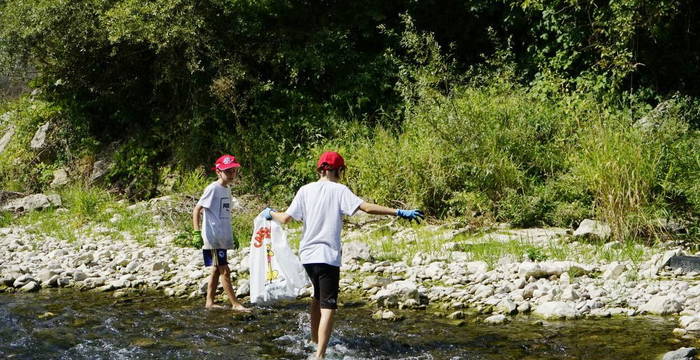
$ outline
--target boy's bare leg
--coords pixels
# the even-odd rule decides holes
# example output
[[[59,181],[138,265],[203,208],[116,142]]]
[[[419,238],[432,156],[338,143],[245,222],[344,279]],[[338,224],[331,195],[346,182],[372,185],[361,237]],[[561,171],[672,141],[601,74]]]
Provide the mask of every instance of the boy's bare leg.
[[[214,300],[216,292],[218,286],[219,270],[217,266],[211,266],[212,270],[209,276],[207,290],[205,308],[209,309],[214,308],[221,308],[221,306],[215,304]]]
[[[310,306],[311,333],[311,341],[316,344],[318,344],[318,335],[319,323],[321,316],[320,308],[320,304],[318,300],[313,299]]]
[[[333,328],[335,309],[320,309],[320,318],[318,332],[318,346],[316,354],[316,358],[323,359],[325,355],[326,350]]]
[[[228,297],[233,309],[238,311],[249,312],[250,310],[237,301],[232,285],[230,277],[230,270],[227,264],[220,266],[220,273],[222,285],[224,290]]]

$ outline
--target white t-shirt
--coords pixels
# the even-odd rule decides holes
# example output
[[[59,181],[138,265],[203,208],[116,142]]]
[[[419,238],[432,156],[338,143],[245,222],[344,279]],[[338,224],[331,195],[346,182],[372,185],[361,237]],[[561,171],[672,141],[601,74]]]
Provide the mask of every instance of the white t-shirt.
[[[204,243],[203,249],[234,249],[231,221],[231,193],[229,188],[221,185],[218,181],[212,183],[206,187],[201,198],[197,204],[204,208],[204,215],[202,223],[202,235]]]
[[[363,201],[344,185],[329,181],[318,181],[301,187],[286,212],[289,216],[304,223],[299,253],[300,259],[303,264],[322,263],[340,267],[342,255],[340,236],[342,228],[344,215],[349,216],[354,214]]]

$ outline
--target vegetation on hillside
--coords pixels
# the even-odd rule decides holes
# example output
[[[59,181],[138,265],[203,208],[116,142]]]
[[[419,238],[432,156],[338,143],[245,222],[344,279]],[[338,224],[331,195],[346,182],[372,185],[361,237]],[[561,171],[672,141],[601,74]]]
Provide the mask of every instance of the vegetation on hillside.
[[[88,177],[95,159],[114,162],[102,186],[136,200],[179,190],[196,196],[211,162],[221,153],[234,153],[244,164],[243,178],[236,192],[258,194],[273,205],[284,206],[301,184],[314,179],[313,164],[321,150],[336,149],[345,155],[348,163],[347,182],[360,196],[389,205],[424,208],[433,217],[485,217],[524,226],[541,225],[574,226],[588,216],[609,222],[618,238],[653,235],[664,231],[664,220],[681,221],[696,235],[700,204],[700,47],[697,16],[700,5],[691,0],[652,2],[640,0],[600,1],[560,0],[320,2],[209,0],[205,1],[45,0],[30,2],[0,0],[0,74],[13,79],[24,73],[34,94],[6,100],[0,107],[2,133],[13,127],[15,134],[0,158],[1,189],[34,192],[48,189],[54,169],[68,168],[77,183]],[[47,148],[32,151],[28,145],[37,127],[51,121]]]

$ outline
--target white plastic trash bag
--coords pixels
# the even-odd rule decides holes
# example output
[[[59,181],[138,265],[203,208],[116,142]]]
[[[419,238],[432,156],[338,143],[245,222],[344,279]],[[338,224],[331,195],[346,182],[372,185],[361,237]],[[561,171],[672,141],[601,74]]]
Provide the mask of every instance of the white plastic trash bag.
[[[250,303],[267,303],[279,300],[296,298],[309,283],[307,275],[297,256],[293,253],[287,242],[287,233],[277,222],[267,220],[260,214],[254,219],[254,229],[251,241],[249,257],[250,279]]]

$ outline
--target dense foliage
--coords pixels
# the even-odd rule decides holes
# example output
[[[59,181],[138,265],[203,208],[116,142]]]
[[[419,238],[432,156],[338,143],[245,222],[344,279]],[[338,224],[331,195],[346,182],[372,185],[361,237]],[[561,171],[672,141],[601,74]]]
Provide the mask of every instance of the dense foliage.
[[[0,154],[0,182],[5,189],[37,191],[47,187],[53,170],[61,166],[87,176],[95,159],[107,157],[114,163],[108,175],[109,185],[131,197],[150,197],[162,192],[168,181],[194,192],[188,179],[197,178],[221,152],[235,153],[246,166],[240,192],[255,192],[282,206],[302,183],[313,179],[314,157],[325,148],[343,150],[351,166],[347,180],[358,193],[381,203],[424,207],[434,216],[488,215],[523,226],[541,223],[571,226],[589,215],[606,219],[621,236],[653,231],[652,219],[674,217],[690,220],[700,214],[699,159],[700,34],[697,1],[593,0],[341,1],[135,0],[0,0],[0,85],[25,74],[35,94],[0,106],[6,115],[0,126],[6,132],[12,122],[16,134],[6,151]],[[33,151],[26,146],[37,127],[47,121],[53,122],[49,150]],[[649,113],[660,102],[663,109]]]

